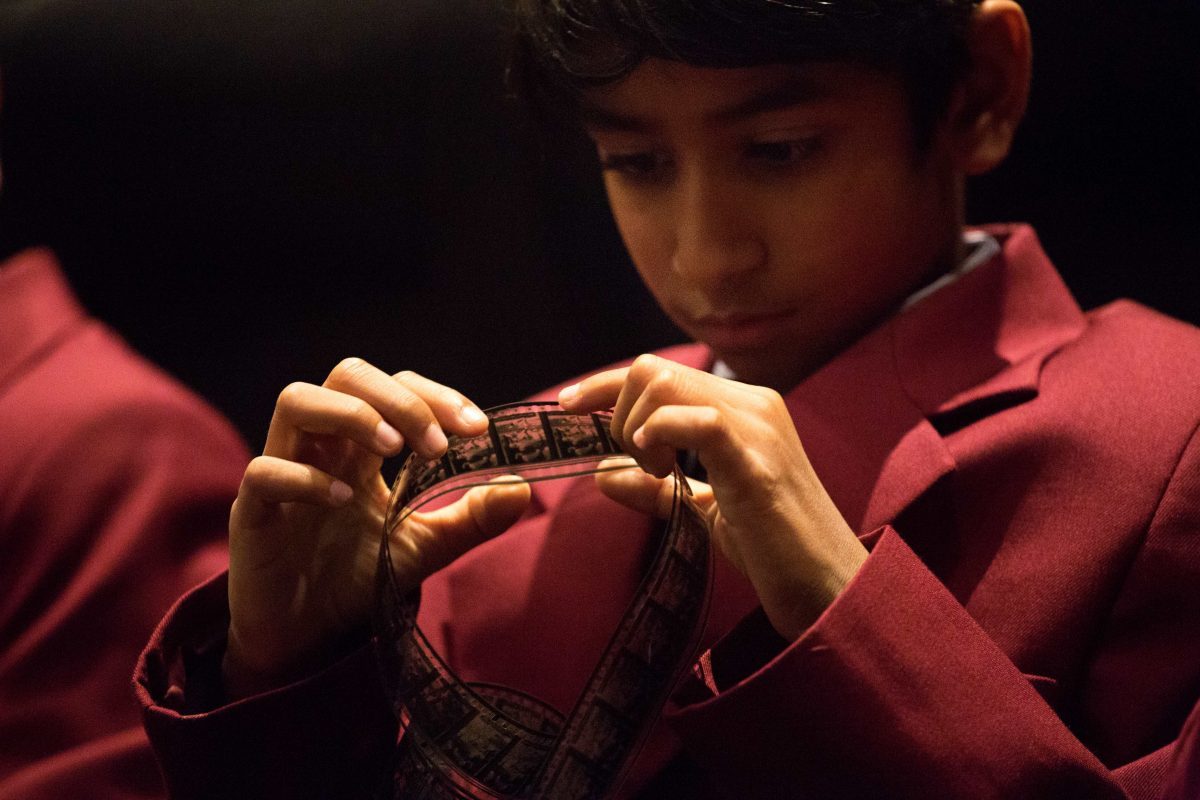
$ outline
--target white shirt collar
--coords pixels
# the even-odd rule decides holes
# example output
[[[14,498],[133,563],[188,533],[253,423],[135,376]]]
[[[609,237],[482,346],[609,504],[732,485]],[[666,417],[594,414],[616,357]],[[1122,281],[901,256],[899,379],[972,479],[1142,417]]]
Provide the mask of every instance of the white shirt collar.
[[[907,310],[932,294],[956,281],[976,268],[990,260],[1002,250],[997,239],[984,231],[972,230],[963,233],[962,240],[968,249],[967,255],[959,265],[909,296],[901,306],[901,311]]]

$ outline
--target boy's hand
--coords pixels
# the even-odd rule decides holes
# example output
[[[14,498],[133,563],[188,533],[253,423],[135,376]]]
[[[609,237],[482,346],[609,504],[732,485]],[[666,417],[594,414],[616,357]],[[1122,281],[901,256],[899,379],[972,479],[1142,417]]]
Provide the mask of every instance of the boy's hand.
[[[447,450],[446,432],[472,436],[487,429],[486,416],[460,393],[408,371],[391,376],[358,359],[346,359],[333,370],[322,386],[300,383],[290,385],[281,393],[272,419],[263,455],[249,464],[231,513],[229,591],[231,619],[224,671],[227,693],[233,698],[268,689],[323,665],[339,638],[368,621],[379,545],[389,490],[379,471],[384,457],[398,454],[406,441],[420,456],[437,457]],[[530,497],[527,484],[474,489],[458,502],[428,514],[413,513],[391,541],[394,568],[401,583],[412,587],[474,546],[504,531],[521,515]]]
[[[750,579],[773,626],[789,640],[798,637],[842,591],[868,555],[837,509],[811,467],[781,396],[775,391],[723,379],[648,354],[637,359],[631,367],[603,372],[562,391],[558,402],[573,413],[614,407],[611,434],[646,473],[626,471],[605,474],[600,481],[601,490],[623,503],[648,512],[669,512],[671,492],[669,479],[678,450],[696,450],[707,470],[712,492],[699,485],[696,498],[708,511],[716,546]]]

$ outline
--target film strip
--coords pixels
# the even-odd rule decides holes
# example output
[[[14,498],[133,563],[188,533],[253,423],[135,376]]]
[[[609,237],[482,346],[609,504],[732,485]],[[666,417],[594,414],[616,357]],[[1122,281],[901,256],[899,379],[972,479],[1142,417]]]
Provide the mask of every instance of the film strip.
[[[498,475],[514,475],[531,482],[586,475],[606,469],[600,462],[621,452],[608,433],[608,414],[574,415],[551,403],[502,406],[489,410],[489,432],[472,438],[452,438],[448,453],[433,462],[410,456],[394,485],[380,550],[375,622],[380,663],[386,686],[402,727],[389,784],[380,791],[379,797],[440,800],[515,800],[551,797],[566,800],[591,800],[607,796],[617,786],[680,675],[691,663],[704,622],[712,570],[707,522],[689,497],[686,481],[677,472],[673,508],[660,533],[656,554],[574,708],[566,716],[534,697],[498,685],[462,682],[438,655],[415,623],[420,591],[401,593],[393,574],[388,539],[408,515],[436,499],[486,482]]]

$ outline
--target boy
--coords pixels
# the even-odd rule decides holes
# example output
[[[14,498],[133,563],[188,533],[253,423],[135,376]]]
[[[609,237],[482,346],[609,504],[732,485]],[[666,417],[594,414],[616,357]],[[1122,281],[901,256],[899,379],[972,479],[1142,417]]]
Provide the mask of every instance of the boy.
[[[578,380],[553,395],[572,412],[614,408],[612,434],[642,468],[602,479],[599,489],[635,509],[661,515],[677,450],[694,452],[708,475],[695,489],[720,555],[702,657],[618,790],[621,797],[1153,797],[1160,792],[1171,744],[1200,689],[1197,515],[1200,336],[1191,328],[1125,302],[1083,315],[1025,226],[963,232],[963,182],[1003,161],[1027,101],[1030,37],[1021,9],[1009,0],[888,2],[521,1],[518,76],[535,100],[574,110],[596,144],[612,209],[637,269],[660,304],[698,343]],[[249,466],[231,517],[231,573],[186,598],[155,636],[139,674],[148,727],[176,796],[344,796],[377,788],[397,734],[365,646],[376,541],[387,496],[378,464],[406,444],[425,457],[443,453],[447,435],[482,432],[481,412],[458,392],[411,373],[388,374],[353,358],[337,366],[322,386],[292,384],[280,395],[263,456]],[[586,514],[594,484],[585,481],[547,497],[515,484],[480,491],[403,529],[394,543],[399,581],[422,590],[422,626],[462,678],[486,676],[562,709],[573,700],[573,674],[602,648],[636,577],[644,537]]]

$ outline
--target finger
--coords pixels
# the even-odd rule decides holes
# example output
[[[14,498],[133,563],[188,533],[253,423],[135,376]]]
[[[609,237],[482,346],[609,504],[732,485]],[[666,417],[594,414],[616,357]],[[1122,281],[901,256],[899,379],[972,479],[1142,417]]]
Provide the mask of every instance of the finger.
[[[560,391],[557,402],[564,408],[575,413],[584,413],[612,408],[615,404],[623,386],[630,368],[626,367],[602,372],[587,378]]]
[[[726,418],[719,409],[711,406],[680,406],[666,405],[655,410],[631,437],[640,447],[649,451],[657,447],[668,446],[672,448],[697,451],[711,473],[724,467],[732,466],[742,455],[734,433],[726,423]]]
[[[456,390],[436,382],[412,371],[404,371],[394,375],[393,379],[406,386],[425,400],[444,429],[452,433],[466,436],[477,435],[487,430],[487,417],[482,410],[465,396]]]
[[[505,531],[520,518],[529,504],[531,493],[529,484],[513,476],[502,476],[483,486],[473,488],[461,498],[448,506],[429,513],[413,513],[398,532],[393,554],[398,576],[405,575],[401,580],[414,586],[426,577],[443,568],[471,549]]]
[[[596,479],[598,487],[605,496],[634,510],[664,519],[670,516],[675,503],[675,477],[658,478],[639,469],[628,469],[598,473]],[[711,487],[705,483],[689,479],[688,483],[694,500],[705,511],[713,502]]]
[[[531,498],[531,490],[528,483],[513,476],[502,476],[489,482],[489,486],[473,488],[464,498],[474,531],[483,539],[490,539],[507,530],[525,511]]]
[[[452,430],[462,429],[464,424],[459,415],[462,407],[456,407],[452,413],[448,410],[446,393],[432,393],[427,399],[421,392],[428,392],[428,387],[417,385],[417,381],[410,381],[413,385],[397,379],[361,359],[349,358],[339,363],[324,382],[326,387],[360,398],[369,404],[391,425],[400,433],[414,451],[427,458],[437,457],[446,451],[447,441],[441,424],[453,422]]]
[[[618,445],[627,450],[632,449],[625,434],[627,416],[647,385],[655,381],[671,380],[677,371],[689,369],[652,354],[641,355],[628,367],[598,373],[562,390],[559,396],[559,403],[568,410],[580,413],[609,408],[613,409],[611,432]]]
[[[658,478],[640,469],[601,473],[596,474],[597,486],[605,496],[633,510],[661,518],[666,518],[670,513],[674,497],[674,478]]]
[[[610,427],[610,432],[615,442],[626,452],[638,459],[643,466],[648,466],[640,459],[643,454],[629,438],[635,429],[629,427],[628,420],[635,407],[642,399],[648,386],[655,381],[661,383],[672,375],[673,363],[652,354],[645,354],[638,357],[625,372],[624,382],[614,403]],[[659,468],[656,473],[660,477],[665,477],[666,473]],[[654,461],[660,463],[665,460],[661,456]]]
[[[676,457],[676,448],[668,443],[651,443],[635,440],[634,435],[644,424],[651,414],[664,405],[708,405],[714,398],[716,387],[708,385],[715,379],[707,374],[652,355],[639,357],[630,369],[626,384],[614,409],[612,427],[619,430],[613,438],[621,442],[624,450],[636,458],[645,470],[659,477],[666,477],[673,469]]]
[[[641,431],[646,421],[671,395],[659,385],[652,384],[635,393],[631,391],[628,395],[633,398],[632,406],[627,409],[621,408],[621,420],[617,420],[615,411],[613,426],[620,425],[620,436],[624,451],[636,459],[643,470],[659,478],[665,478],[673,471],[677,458],[677,450],[672,444],[646,441]]]
[[[297,456],[298,433],[332,436],[352,441],[368,451],[383,457],[399,452],[404,442],[402,434],[385,420],[378,411],[362,398],[325,387],[304,383],[292,383],[280,393],[267,437],[264,455],[291,459]]]
[[[272,515],[280,504],[293,502],[335,508],[343,506],[350,502],[355,492],[351,486],[312,466],[269,456],[260,456],[251,461],[243,477],[232,515],[242,524],[252,525]]]

